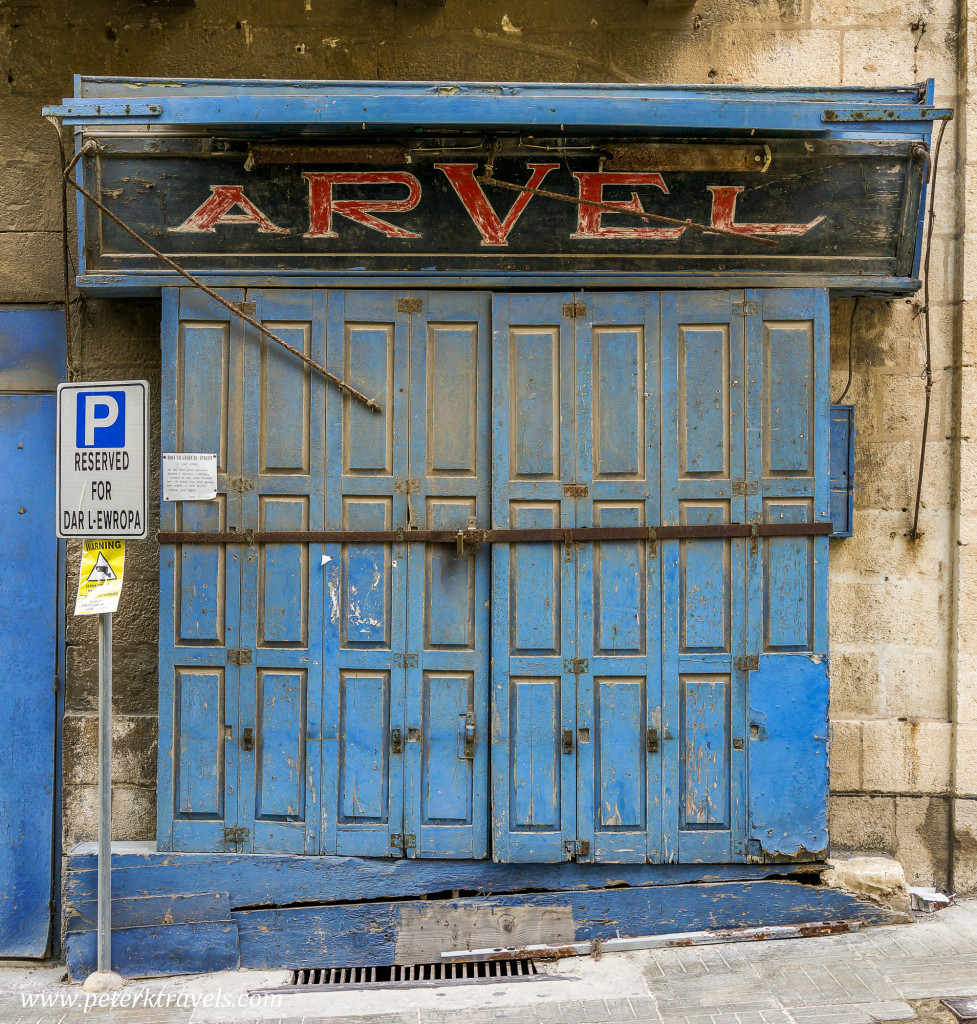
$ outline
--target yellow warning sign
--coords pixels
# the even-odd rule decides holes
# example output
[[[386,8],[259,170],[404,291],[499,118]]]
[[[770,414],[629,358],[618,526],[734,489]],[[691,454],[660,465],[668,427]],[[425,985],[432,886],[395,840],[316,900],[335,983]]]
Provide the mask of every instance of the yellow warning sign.
[[[74,615],[88,615],[106,613],[114,613],[117,609],[123,581],[125,549],[125,542],[121,540],[84,540],[78,591]]]

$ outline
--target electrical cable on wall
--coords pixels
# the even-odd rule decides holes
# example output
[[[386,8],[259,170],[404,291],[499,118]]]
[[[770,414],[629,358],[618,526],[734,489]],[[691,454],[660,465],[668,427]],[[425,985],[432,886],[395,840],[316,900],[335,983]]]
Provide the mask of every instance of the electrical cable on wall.
[[[924,369],[925,385],[924,411],[914,511],[912,524],[909,534],[910,540],[917,541],[921,535],[918,527],[927,442],[928,427],[931,405],[931,397],[933,384],[929,287],[932,249],[932,238],[935,220],[935,207],[936,185],[940,150],[948,120],[944,119],[941,123],[931,162],[930,190],[926,240],[926,249],[923,272],[923,306],[920,312],[923,317],[925,348],[925,365]]]

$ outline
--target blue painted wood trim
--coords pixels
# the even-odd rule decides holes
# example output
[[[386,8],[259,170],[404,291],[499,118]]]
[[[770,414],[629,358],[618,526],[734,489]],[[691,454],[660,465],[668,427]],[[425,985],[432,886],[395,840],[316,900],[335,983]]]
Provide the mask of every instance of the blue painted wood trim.
[[[761,274],[744,271],[721,274],[679,272],[673,275],[603,275],[593,272],[577,276],[553,274],[459,275],[377,273],[353,271],[344,276],[286,272],[225,275],[202,273],[196,275],[209,286],[216,288],[259,287],[394,288],[493,288],[501,290],[513,288],[566,289],[609,288],[663,290],[686,288],[739,288],[743,287],[788,288],[814,287],[831,289],[834,294],[888,297],[915,294],[921,286],[920,279],[895,277],[864,279],[847,275],[811,275]],[[95,273],[76,277],[75,284],[82,291],[107,296],[154,296],[180,280],[176,276],[157,273]]]
[[[140,844],[113,844],[113,898],[125,899],[152,894],[184,895],[219,889],[229,893],[230,908],[307,902],[393,898],[459,889],[487,892],[582,889],[616,885],[647,886],[756,879],[797,870],[798,865],[646,864],[595,865],[566,862],[558,864],[505,864],[482,861],[407,859],[377,859],[291,855],[205,854],[160,852]],[[68,855],[65,881],[66,902],[74,906],[93,899],[96,889],[96,861],[94,844],[82,844]]]
[[[45,110],[45,114],[63,117],[66,123],[93,126],[139,123],[190,125],[242,125],[254,130],[299,124],[325,131],[359,131],[372,126],[446,129],[450,127],[517,128],[532,126],[534,131],[613,127],[622,130],[761,130],[815,132],[822,135],[849,136],[849,126],[864,136],[929,137],[929,120],[830,121],[831,112],[850,107],[870,111],[899,108],[909,118],[917,107],[922,118],[933,116],[920,87],[888,89],[771,88],[553,84],[432,82],[261,82],[253,80],[209,80],[77,78],[76,96]]]
[[[423,962],[433,960],[446,944],[476,930],[481,943],[489,922],[497,922],[498,940],[487,945],[507,945],[506,937],[520,928],[519,915],[500,911],[530,911],[530,941],[587,941],[617,937],[664,934],[705,929],[794,924],[826,920],[858,920],[864,923],[891,923],[898,915],[834,889],[813,887],[782,881],[757,882],[527,894],[444,901],[404,902],[261,910],[232,914],[238,924],[242,967],[256,969],[294,969],[324,966],[382,965],[397,962]],[[415,931],[423,921],[424,940]]]
[[[854,455],[854,405],[831,405],[829,437],[830,455],[829,494],[830,508],[830,517],[833,527],[832,538],[850,538],[853,529]]]

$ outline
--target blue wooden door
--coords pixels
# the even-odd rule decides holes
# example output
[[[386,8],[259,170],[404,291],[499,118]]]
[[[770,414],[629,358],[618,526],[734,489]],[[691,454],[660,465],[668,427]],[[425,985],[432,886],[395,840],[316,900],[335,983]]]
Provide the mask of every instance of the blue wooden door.
[[[654,861],[661,858],[661,709],[660,578],[657,544],[641,540],[576,545],[577,584],[577,742],[577,859],[620,863]],[[576,337],[576,479],[583,484],[576,499],[577,526],[648,526],[660,523],[659,425],[659,294],[642,292],[628,294],[596,293],[577,296]]]
[[[436,545],[350,543],[327,548],[325,743],[323,783],[325,850],[351,855],[481,857],[487,853],[489,553]],[[487,435],[489,419],[489,325],[487,296],[477,293],[336,292],[329,295],[329,368],[378,401],[384,411],[378,414],[333,391],[327,396],[327,527],[365,530],[436,528],[464,529],[471,520],[483,526],[490,509]]]
[[[573,544],[545,543],[495,544],[493,551],[492,602],[493,856],[498,861],[557,862],[571,857],[577,837],[577,695],[576,554]],[[493,307],[493,527],[498,528],[566,528],[576,526],[576,389],[573,294],[497,294]]]
[[[258,852],[316,853],[318,849],[323,669],[323,548],[319,543],[258,543],[241,554],[241,633],[251,654],[241,665],[240,729],[241,824],[250,834],[243,848]],[[322,529],[324,510],[325,425],[324,404],[326,382],[298,359],[252,328],[247,326],[244,363],[242,524],[245,530],[280,532]],[[320,364],[325,360],[326,294],[318,290],[248,290],[247,301],[255,303],[254,317],[278,336]]]
[[[239,545],[162,545],[160,553],[160,684],[158,837],[161,850],[220,851],[240,849],[242,844],[226,842],[225,829],[240,827],[239,749],[242,731],[239,708],[241,666],[234,652],[248,646],[241,632],[241,561],[247,550]],[[244,350],[244,322],[196,289],[163,289],[161,446],[166,451],[218,454],[218,495],[215,501],[161,502],[161,529],[168,532],[242,530]],[[243,301],[243,292],[229,291],[223,294],[233,302]]]
[[[405,852],[422,857],[480,858],[487,856],[489,715],[490,553],[484,545],[458,552],[452,545],[407,545],[406,616],[408,662],[406,688],[405,834],[416,838]],[[490,446],[490,297],[484,292],[414,292],[410,340],[409,479],[406,498],[408,527],[462,530],[470,523],[483,528],[491,523]]]
[[[323,710],[323,848],[327,853],[379,857],[400,856],[402,849],[397,838],[404,833],[404,752],[406,720],[406,546],[388,543],[349,543],[326,548],[327,611],[324,627],[325,684]],[[407,524],[409,343],[410,313],[398,309],[397,294],[390,292],[331,292],[328,311],[328,368],[377,401],[383,410],[379,414],[331,388],[326,397],[326,451],[327,479],[325,511],[326,529],[389,530]]]
[[[717,863],[820,850],[826,800],[826,537],[801,536],[746,539],[687,539],[663,543],[663,655],[664,845],[668,861]],[[823,291],[675,292],[662,297],[663,432],[662,437],[662,520],[664,524],[809,522],[827,519],[827,297]],[[769,821],[785,835],[806,837],[789,848],[783,839],[771,850]]]

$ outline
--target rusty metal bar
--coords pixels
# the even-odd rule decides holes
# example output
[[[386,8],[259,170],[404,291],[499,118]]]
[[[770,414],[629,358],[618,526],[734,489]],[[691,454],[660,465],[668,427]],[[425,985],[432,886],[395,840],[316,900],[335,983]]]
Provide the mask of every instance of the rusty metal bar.
[[[356,530],[288,531],[159,532],[156,540],[161,544],[231,544],[250,545],[260,543],[458,543],[574,543],[644,540],[653,542],[662,540],[771,537],[827,536],[833,532],[832,523],[787,523],[747,524],[733,523],[638,527],[592,527],[529,529],[469,529],[458,531],[445,530],[409,529],[366,531]]]
[[[81,147],[64,170],[63,178],[114,223],[157,258],[225,308],[319,373],[342,391],[357,399],[376,412],[383,412],[380,405],[276,335],[258,321],[245,313],[236,305],[222,296],[161,252],[124,222],[72,177],[71,173],[81,156],[99,148],[93,139]]]

